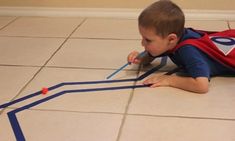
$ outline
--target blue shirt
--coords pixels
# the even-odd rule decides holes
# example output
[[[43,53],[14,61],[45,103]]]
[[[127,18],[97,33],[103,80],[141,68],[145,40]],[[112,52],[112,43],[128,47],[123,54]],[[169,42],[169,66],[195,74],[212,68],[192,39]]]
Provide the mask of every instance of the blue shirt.
[[[170,54],[168,55],[174,63],[178,66],[182,66],[186,73],[187,73],[192,77],[194,78],[199,77],[205,77],[210,78],[210,76],[223,75],[231,74],[235,74],[235,72],[224,66],[210,57],[206,54],[200,50],[198,48],[191,45],[187,45],[182,47],[181,47],[178,49],[172,54]],[[189,28],[186,28],[182,37],[180,41],[181,42],[187,39],[196,39],[201,37],[202,35],[193,30]]]

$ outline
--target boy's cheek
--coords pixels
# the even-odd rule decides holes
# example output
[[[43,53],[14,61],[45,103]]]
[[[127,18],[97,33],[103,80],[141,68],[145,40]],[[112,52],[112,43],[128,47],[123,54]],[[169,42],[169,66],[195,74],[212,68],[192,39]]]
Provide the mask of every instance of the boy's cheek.
[[[157,56],[159,53],[157,50],[153,49],[148,49],[147,51],[153,56]]]
[[[152,46],[153,45],[149,45],[145,47],[145,50],[149,52],[150,54],[150,52],[154,52],[154,51],[156,47]]]

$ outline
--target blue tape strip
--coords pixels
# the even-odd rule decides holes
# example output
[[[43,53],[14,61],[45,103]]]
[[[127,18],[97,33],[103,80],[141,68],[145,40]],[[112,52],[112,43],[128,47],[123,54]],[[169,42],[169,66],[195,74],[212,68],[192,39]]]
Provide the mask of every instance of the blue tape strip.
[[[119,83],[124,82],[135,81],[138,79],[134,78],[136,79],[127,79],[115,80],[99,81],[93,81],[77,82],[65,82],[49,87],[48,90],[53,90],[59,88],[63,86],[70,85],[78,85],[91,84],[95,84],[110,83]],[[0,105],[0,109],[3,108],[5,108],[12,105],[28,99],[36,96],[41,95],[41,93],[43,92],[39,91],[38,92],[31,94],[15,100],[4,104]]]
[[[28,109],[35,106],[52,99],[68,93],[77,93],[86,92],[103,91],[112,90],[131,89],[148,87],[151,85],[135,85],[133,86],[128,86],[110,87],[100,88],[86,89],[68,90],[62,91],[53,95],[47,97],[34,102],[14,110],[8,113],[8,117],[10,122],[17,141],[25,141],[25,138],[20,126],[19,122],[18,122],[16,114],[26,109]],[[138,81],[143,79],[152,73],[163,67],[166,63],[167,59],[167,57],[162,57],[162,59],[160,65],[154,68],[137,78],[133,79],[113,80],[101,81],[97,81],[77,82],[67,82],[58,84],[53,86],[47,89],[52,90],[61,87],[65,85],[70,85],[89,84],[108,83],[124,82],[133,81]],[[38,95],[41,94],[41,91],[37,92],[32,94],[13,101],[2,105],[0,105],[0,108],[3,108],[27,99]]]
[[[149,75],[163,67],[165,64],[166,66],[167,61],[167,57],[162,57],[160,65],[159,65],[148,71],[144,74],[138,77],[139,78],[129,79],[113,80],[97,81],[93,81],[77,82],[66,82],[55,85],[48,88],[48,90],[53,90],[66,85],[76,85],[93,84],[110,83],[117,83],[124,82],[135,81],[139,81],[143,79]],[[38,92],[31,94],[21,98],[15,100],[4,104],[0,105],[0,109],[3,108],[5,108],[12,105],[17,103],[28,99],[39,95],[41,94],[41,91],[38,91]]]
[[[19,141],[25,141],[25,138],[21,129],[15,113],[15,112],[12,111],[7,113],[8,115],[9,120],[12,127],[13,131],[15,135],[16,140]]]
[[[24,110],[28,109],[45,102],[52,99],[63,95],[69,93],[73,93],[88,92],[103,91],[112,90],[116,90],[129,89],[140,88],[149,87],[149,85],[137,85],[133,86],[128,86],[110,87],[101,88],[87,89],[69,90],[62,91],[53,95],[47,97],[34,102],[19,108],[12,111],[8,113],[8,117],[10,121],[13,131],[17,140],[18,141],[25,141],[25,138],[23,133],[21,129],[18,121],[16,117],[16,114]]]
[[[38,91],[38,92],[31,94],[21,98],[15,100],[4,104],[0,105],[0,109],[3,108],[5,108],[9,106],[17,103],[28,99],[36,96],[41,94],[41,91]]]
[[[68,90],[62,91],[55,94],[39,100],[24,106],[19,108],[12,111],[13,112],[17,113],[26,109],[28,109],[44,102],[48,101],[52,99],[60,96],[64,94],[70,93],[74,93],[89,92],[101,91],[114,90],[130,89],[139,88],[148,87],[151,85],[135,85],[133,86],[126,86],[110,87],[106,87],[102,88],[82,89]]]

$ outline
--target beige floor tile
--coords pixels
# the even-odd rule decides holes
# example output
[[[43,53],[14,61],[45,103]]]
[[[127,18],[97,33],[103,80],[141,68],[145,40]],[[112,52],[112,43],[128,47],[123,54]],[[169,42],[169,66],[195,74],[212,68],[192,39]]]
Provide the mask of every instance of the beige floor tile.
[[[10,100],[17,95],[17,94],[20,90],[33,76],[39,68],[21,67],[14,67],[0,66],[0,87],[1,91],[0,98],[0,105]]]
[[[144,49],[141,46],[139,41],[135,41],[113,40],[99,40],[79,39],[70,39],[58,53],[52,59],[48,64],[48,66],[54,66],[75,67],[97,68],[110,68],[115,69],[119,68],[125,64],[127,63],[127,56],[131,51],[135,50],[139,50],[140,51]],[[133,68],[133,65],[127,67],[127,69]]]
[[[124,113],[127,103],[131,93],[132,89],[124,89],[122,90],[115,90],[101,91],[73,93],[68,93],[41,104],[32,108],[37,109],[43,109],[64,110],[70,111],[103,112],[107,112]],[[102,81],[106,79],[105,78],[111,71],[106,70],[102,70],[70,69],[65,69],[47,68],[42,71],[32,82],[26,89],[19,97],[23,97],[23,96],[31,94],[38,91],[43,87],[49,87],[64,82]],[[111,87],[126,86],[132,86],[134,82],[124,82],[120,83],[108,83],[100,84],[70,85],[64,86],[51,91],[46,95],[40,95],[34,98],[29,99],[25,102],[21,102],[18,104],[13,105],[13,107],[19,107],[33,102],[37,100],[42,99],[48,96],[50,96],[62,91],[67,90],[90,89]],[[115,76],[116,79],[135,78],[136,76],[136,72],[121,72]]]
[[[81,23],[83,19],[81,18],[55,18],[37,17],[23,17],[18,19],[2,30],[0,31],[0,35],[15,36],[24,36],[48,37],[68,37],[77,26]]]
[[[0,17],[0,29],[7,25],[9,23],[17,17]]]
[[[203,95],[188,92],[174,88],[168,87],[144,88],[135,90],[133,98],[129,109],[129,113],[141,114],[160,115],[186,116],[195,117],[200,117],[223,118],[235,118],[235,111],[233,107],[235,107],[234,99],[235,101],[235,96],[233,92],[235,89],[234,85],[235,81],[235,78],[232,77],[228,78],[218,77],[212,79],[210,83],[210,89],[208,93]]]
[[[64,39],[43,38],[28,38],[0,37],[0,64],[23,65],[43,65],[60,46],[64,40]]]
[[[230,21],[229,24],[231,29],[235,29],[235,21]]]
[[[131,116],[128,116],[125,123],[122,133],[120,141],[222,141],[220,140],[227,141],[231,141],[235,140],[235,121],[212,120],[204,119],[194,119],[178,118],[156,117]]]
[[[115,19],[87,19],[85,23],[71,36],[74,37],[94,38],[105,38],[124,39],[141,39],[141,36],[139,35],[138,26],[137,20],[133,20]]]
[[[123,117],[122,113],[124,113],[131,97],[130,105],[128,108],[128,114],[121,131],[121,135],[119,141],[150,141],[154,140],[163,141],[195,141],[219,141],[223,140],[227,141],[231,141],[235,140],[234,132],[235,130],[235,112],[234,107],[235,97],[233,93],[235,80],[234,78],[228,78],[218,77],[212,79],[210,83],[210,93],[203,95],[199,95],[181,90],[167,87],[152,88],[139,88],[134,90],[134,94],[132,89],[100,91],[80,93],[68,93],[35,106],[30,110],[26,110],[17,114],[18,119],[27,140],[74,140],[91,141],[95,140],[110,141],[116,141]],[[49,87],[63,82],[102,81],[116,69],[120,67],[126,63],[126,58],[130,51],[136,50],[142,51],[137,25],[135,20],[88,18],[76,31],[72,36],[73,39],[69,39],[55,55],[50,61],[21,93],[17,99],[41,90],[42,87]],[[32,38],[0,37],[0,63],[6,66],[0,66],[0,88],[3,89],[0,98],[0,105],[11,100],[32,77],[39,68],[33,67],[11,67],[5,65],[34,65],[39,66],[43,65],[61,44],[65,39],[47,38]],[[53,18],[31,17],[23,17],[18,19],[0,31],[0,36],[55,37],[66,37],[84,20],[81,18]],[[90,84],[81,85],[65,85],[49,92],[45,95],[40,95],[12,105],[0,115],[0,136],[0,140],[9,141],[16,140],[6,114],[14,108],[23,106],[54,95],[59,92],[68,90],[97,89],[109,87],[132,86],[134,82],[122,82],[120,83]],[[187,21],[187,25],[192,25],[195,29],[214,30],[223,30],[228,29],[227,23],[222,21]],[[125,68],[129,71],[122,71],[112,78],[116,80],[131,78],[136,78],[138,65],[132,65]],[[157,73],[163,73],[175,67],[172,62],[168,60],[168,64]],[[150,66],[142,70],[146,71],[159,64],[159,58]],[[103,38],[101,39],[74,39],[76,38]],[[0,18],[0,28],[4,20]],[[63,67],[78,67],[76,68],[61,68]],[[106,38],[110,40],[103,40]]]
[[[108,114],[99,114],[85,113],[65,112],[59,111],[55,112],[47,111],[31,111],[27,110],[19,113],[17,115],[20,126],[22,128],[24,136],[26,140],[43,141],[51,140],[64,141],[79,141],[77,140],[86,141],[98,141],[96,140],[105,141],[115,141],[117,137],[118,132],[122,119],[122,115]],[[0,128],[5,130],[1,130],[0,137],[1,135],[1,140],[7,141],[14,140],[14,136],[13,132],[10,128],[9,122],[4,115],[1,115],[0,122]]]
[[[228,21],[186,21],[185,26],[187,27],[191,27],[195,29],[201,30],[214,31],[218,31],[227,30],[229,28],[227,22]]]

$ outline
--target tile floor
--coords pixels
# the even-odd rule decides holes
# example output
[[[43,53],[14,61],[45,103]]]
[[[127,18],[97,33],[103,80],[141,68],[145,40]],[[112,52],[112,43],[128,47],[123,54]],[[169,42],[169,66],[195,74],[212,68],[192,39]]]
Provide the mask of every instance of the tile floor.
[[[217,77],[212,79],[209,92],[205,95],[199,95],[177,89],[164,87],[151,89],[146,88],[107,90],[101,88],[133,86],[141,84],[141,82],[136,83],[132,81],[127,82],[96,84],[64,85],[50,91],[45,95],[40,94],[0,109],[0,140],[9,141],[19,139],[23,136],[26,140],[35,141],[39,140],[78,141],[172,141],[235,141],[235,99],[234,90],[235,78],[227,77]],[[126,55],[132,50],[143,50],[140,44],[140,37],[138,33],[136,20],[93,18],[57,18],[35,17],[0,17],[0,86],[1,90],[0,99],[0,105],[29,95],[39,91],[44,87],[48,87],[65,82],[102,81],[116,69],[126,63]],[[186,26],[208,30],[223,30],[235,27],[235,21],[187,21]],[[148,69],[141,69],[136,65],[131,65],[112,79],[116,80],[134,78],[143,73]],[[14,122],[12,125],[18,132],[21,128],[22,134],[14,133],[8,117],[9,112],[22,108],[24,109],[16,114],[20,128],[16,128]],[[175,67],[169,60],[168,64],[156,73],[162,73]],[[85,90],[97,89],[96,91],[68,93],[69,90]],[[46,98],[49,100],[27,107],[23,107]],[[64,91],[63,95],[50,99],[49,98]],[[154,64],[159,65],[160,59],[156,59]]]

